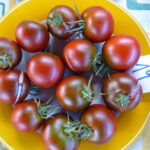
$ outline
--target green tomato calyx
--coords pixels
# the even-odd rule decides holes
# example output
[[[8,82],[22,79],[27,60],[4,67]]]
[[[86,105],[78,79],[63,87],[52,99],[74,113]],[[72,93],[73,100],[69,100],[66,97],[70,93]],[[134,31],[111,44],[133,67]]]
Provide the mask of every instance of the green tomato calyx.
[[[129,96],[128,96],[124,94],[120,93],[116,96],[118,97],[115,97],[115,101],[118,102],[118,105],[121,111],[122,111],[122,107],[124,107],[128,106],[129,102]]]

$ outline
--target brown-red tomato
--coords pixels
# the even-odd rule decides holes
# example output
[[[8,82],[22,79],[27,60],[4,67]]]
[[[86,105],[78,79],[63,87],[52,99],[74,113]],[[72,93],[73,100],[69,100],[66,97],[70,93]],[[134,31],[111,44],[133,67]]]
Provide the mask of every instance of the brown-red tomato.
[[[114,69],[118,71],[124,71],[128,70],[134,66],[137,62],[140,56],[141,52],[140,45],[136,38],[133,37],[129,35],[117,35],[111,38],[104,44],[102,52],[103,56],[104,59],[107,64]]]
[[[49,33],[46,27],[40,22],[33,20],[26,20],[22,21],[17,27],[16,30],[16,39],[19,45],[25,50],[29,52],[35,52],[43,50],[47,45],[49,41]]]
[[[64,66],[60,58],[56,55],[50,53],[42,52],[44,53],[39,53],[35,55],[31,58],[27,64],[27,74],[32,83],[33,83],[37,86],[38,86],[42,88],[49,88],[54,86],[62,79],[64,72]]]
[[[43,126],[42,131],[42,139],[44,144],[46,148],[46,150],[77,150],[78,147],[80,143],[80,141],[78,141],[71,137],[71,135],[67,135],[64,131],[64,126],[67,124],[68,120],[66,115],[62,114],[57,114],[52,117],[54,118],[49,118],[45,123]],[[69,121],[72,122],[72,120]]]
[[[12,70],[8,70],[1,72],[0,73],[0,102],[8,104],[14,104],[20,102],[25,99],[28,94],[29,90],[29,83],[28,79],[26,75],[23,71],[21,71],[14,69],[10,69]]]
[[[113,17],[110,12],[106,9],[102,7],[98,6],[94,6],[87,8],[82,14],[81,16],[84,21],[85,21],[85,25],[84,34],[88,39],[94,42],[101,42],[109,39],[113,32],[114,28],[114,21]]]
[[[106,78],[102,86],[102,92],[106,93],[103,96],[104,100],[109,107],[114,110],[120,112],[124,112],[132,109],[136,107],[140,102],[143,94],[141,85],[140,84],[137,79],[136,79],[132,76],[130,74],[124,73],[115,73],[110,76],[110,80],[109,78]]]
[[[0,37],[0,69],[6,69],[17,66],[20,62],[22,58],[22,53],[21,49],[18,44],[14,41],[10,39],[6,38]]]
[[[68,43],[63,50],[63,59],[65,62],[65,63],[69,69],[75,72],[85,72],[89,71],[92,67],[92,63],[95,55],[96,53],[96,49],[93,43],[85,39],[76,39],[78,40],[74,40]]]
[[[80,121],[81,119],[82,124],[86,125],[91,129],[92,133],[92,134],[87,140],[92,143],[94,144],[98,144],[99,145],[104,144],[111,140],[115,134],[117,129],[117,120],[114,114],[106,107],[100,104],[95,104],[90,106],[82,113],[81,117]]]
[[[55,7],[50,11],[50,14],[49,12],[47,22],[48,28],[49,30],[52,35],[57,38],[65,40],[66,39],[70,36],[71,36],[72,33],[67,31],[74,29],[77,26],[77,24],[69,24],[66,22],[71,22],[76,21],[78,20],[78,16],[77,15],[72,8],[69,7],[65,5],[59,5]]]

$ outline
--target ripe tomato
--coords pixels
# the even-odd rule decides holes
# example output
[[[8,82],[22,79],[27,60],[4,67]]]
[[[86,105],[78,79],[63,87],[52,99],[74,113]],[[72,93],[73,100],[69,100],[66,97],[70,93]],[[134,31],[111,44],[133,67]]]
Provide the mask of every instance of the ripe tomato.
[[[43,120],[39,114],[38,111],[37,104],[32,100],[27,100],[29,101],[25,101],[19,104],[13,109],[11,119],[13,124],[16,129],[22,132],[29,132],[34,131],[40,128],[43,122]]]
[[[51,105],[49,105],[49,102],[52,100],[50,99],[45,103],[44,103],[39,100],[36,100],[35,97],[33,101],[33,99],[25,101],[19,104],[13,109],[11,119],[13,124],[16,129],[22,132],[29,132],[34,131],[40,128],[44,120],[45,119],[49,118],[54,111],[59,108],[57,106],[51,107]]]
[[[46,27],[40,22],[32,20],[27,20],[23,21],[17,26],[16,31],[16,39],[20,46],[25,50],[31,52],[35,52],[43,50],[47,45],[49,41],[49,33]]]
[[[56,96],[60,104],[65,108],[72,111],[76,111],[81,110],[87,107],[92,100],[92,99],[89,98],[93,98],[92,87],[92,85],[91,84],[89,88],[88,85],[88,80],[85,78],[81,76],[73,75],[74,76],[69,76],[65,78],[61,81],[57,87],[56,92]],[[84,88],[87,87],[88,89],[88,91],[85,91]],[[88,95],[89,96],[84,96],[84,92]]]
[[[17,69],[11,69],[13,70],[8,70],[1,72],[0,73],[0,102],[2,102],[8,104],[14,104],[19,102],[25,99],[28,94],[29,90],[29,83],[28,79],[26,75],[23,71],[15,70]]]
[[[142,92],[142,88],[139,82],[132,76],[126,73],[115,73],[110,76],[110,79],[106,78],[103,84],[102,88],[102,92],[103,92],[107,95],[103,95],[103,97],[107,105],[112,109],[119,112],[124,112],[130,110],[134,108],[138,105],[141,100],[143,94]]]
[[[116,131],[117,127],[117,121],[115,115],[106,107],[100,104],[95,104],[90,106],[83,112],[83,114],[81,116],[81,120],[82,124],[86,125],[90,128],[92,132],[92,137],[91,135],[88,139],[88,141],[94,144],[104,144],[111,140],[113,137]]]
[[[20,62],[22,58],[22,52],[20,48],[16,42],[10,39],[6,38],[4,38],[0,37],[0,69],[6,69],[17,66]]]
[[[134,66],[137,62],[140,56],[141,51],[140,48],[139,42],[133,37],[129,35],[118,35],[111,38],[104,44],[102,52],[104,59],[109,66],[118,71],[124,71],[128,70]]]
[[[89,71],[92,67],[92,62],[96,53],[96,49],[93,43],[85,39],[76,39],[78,40],[74,40],[68,43],[65,47],[63,51],[63,58],[66,64],[69,69],[75,72],[84,72]]]
[[[57,56],[53,54],[44,52],[43,53],[39,53],[35,55],[31,58],[27,64],[27,74],[32,83],[33,83],[37,86],[41,87],[42,88],[49,88],[54,86],[60,81],[63,76],[64,72],[64,66],[60,58]]]
[[[75,24],[67,24],[67,22],[70,22],[78,20],[78,16],[76,14],[73,9],[65,5],[59,5],[55,7],[50,11],[50,14],[49,12],[47,22],[48,28],[50,33],[57,38],[62,39],[63,39],[63,40],[68,38],[72,33],[66,32],[69,30],[73,29],[78,26]]]
[[[85,22],[84,35],[90,40],[94,42],[101,42],[109,39],[113,32],[114,26],[114,21],[112,16],[110,12],[106,9],[102,7],[98,6],[93,6],[88,8],[82,13],[81,17]]]
[[[68,124],[67,123],[67,116],[63,114],[57,114],[53,116],[55,118],[49,118],[45,123],[42,129],[42,139],[44,144],[46,148],[46,150],[76,150],[78,147],[80,142],[71,137],[71,135],[67,135],[64,131],[64,125]]]

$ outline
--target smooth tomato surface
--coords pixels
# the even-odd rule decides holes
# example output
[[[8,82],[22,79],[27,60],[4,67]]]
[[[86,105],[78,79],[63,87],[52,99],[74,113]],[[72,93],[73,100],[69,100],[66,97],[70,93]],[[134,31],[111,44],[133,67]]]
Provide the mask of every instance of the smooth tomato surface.
[[[56,90],[56,96],[60,104],[65,108],[72,111],[76,111],[81,110],[85,108],[89,105],[89,102],[87,100],[83,99],[81,94],[81,90],[83,86],[84,85],[88,85],[88,80],[85,78],[81,76],[72,75],[74,76],[69,76],[63,79],[59,84]],[[92,85],[91,88],[92,90]]]
[[[33,101],[35,100],[29,100],[25,101],[19,104],[13,109],[11,117],[11,120],[13,124],[16,129],[22,132],[29,132],[34,131],[38,129],[39,129],[42,124],[43,120],[38,113],[38,111],[37,104]]]
[[[48,24],[48,28],[50,32],[54,37],[65,40],[66,39],[73,33],[67,32],[68,31],[75,28],[76,26],[77,28],[77,24],[67,24],[67,22],[71,22],[76,21],[78,20],[78,16],[77,15],[72,8],[69,7],[65,5],[59,5],[55,7],[49,12],[48,17],[50,17],[54,19],[55,17],[56,19],[56,16],[54,12],[55,9],[56,13],[61,15],[62,17],[62,23],[61,21],[60,25],[56,26],[52,24],[48,23],[52,21],[53,20],[48,19],[47,26]]]
[[[29,82],[27,77],[25,73],[21,71],[14,69],[10,69],[12,70],[8,70],[1,72],[0,73],[0,102],[8,104],[12,104],[20,102],[25,99],[28,94],[29,90]]]
[[[49,88],[54,86],[60,81],[63,76],[64,72],[64,66],[61,60],[58,56],[54,55],[55,54],[48,53],[42,52],[44,53],[39,53],[35,55],[31,58],[27,64],[27,74],[30,80],[36,85],[42,88]]]
[[[69,69],[75,72],[84,72],[89,71],[92,67],[92,62],[96,53],[96,49],[93,43],[85,39],[76,39],[78,40],[74,40],[68,43],[63,50],[63,58],[65,62],[65,63]]]
[[[134,66],[137,62],[140,56],[141,52],[140,45],[138,41],[133,37],[129,35],[118,35],[111,38],[104,44],[102,52],[104,59],[109,66],[118,71],[124,71],[128,70]]]
[[[25,20],[23,21],[17,26],[16,31],[16,39],[20,46],[25,50],[31,52],[36,52],[44,49],[47,45],[49,41],[49,33],[46,27],[40,22],[32,20]]]
[[[143,94],[141,85],[140,84],[134,77],[126,73],[115,73],[110,76],[110,81],[107,77],[105,80],[102,87],[102,92],[106,94],[107,95],[103,95],[103,97],[107,105],[112,109],[116,111],[123,112],[130,110],[136,107],[140,102]],[[119,101],[115,101],[115,99],[119,94],[123,94],[128,97],[129,102],[127,106],[123,106],[122,102],[119,107]]]
[[[110,12],[106,9],[102,7],[98,6],[94,6],[87,8],[82,14],[82,19],[85,20],[85,26],[84,35],[90,40],[94,42],[101,42],[109,39],[112,34],[114,29],[114,22],[113,17]]]
[[[90,106],[83,112],[83,114],[81,116],[81,122],[86,125],[92,130],[93,134],[92,136],[88,138],[88,141],[94,144],[98,144],[99,145],[104,144],[111,140],[113,137],[117,129],[117,121],[115,116],[108,108],[103,105],[99,104],[95,104]]]
[[[13,67],[17,66],[20,62],[22,58],[22,53],[21,49],[18,44],[14,41],[10,39],[6,38],[0,37],[0,57],[3,57],[1,58],[0,59],[0,69],[8,69],[9,67]],[[6,62],[4,65],[4,60],[2,64],[2,58],[5,59],[5,63]],[[7,63],[8,60],[10,64]]]
[[[80,142],[74,139],[69,137],[68,135],[64,133],[64,125],[67,124],[67,116],[63,114],[57,114],[52,117],[54,118],[49,118],[45,123],[42,129],[42,139],[44,144],[46,148],[46,150],[77,150],[78,147]]]

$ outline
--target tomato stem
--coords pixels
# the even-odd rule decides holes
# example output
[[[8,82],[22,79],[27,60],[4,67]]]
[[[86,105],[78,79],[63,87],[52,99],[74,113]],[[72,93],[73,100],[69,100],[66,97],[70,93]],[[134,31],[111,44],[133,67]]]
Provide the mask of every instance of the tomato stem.
[[[115,97],[115,101],[118,102],[118,105],[121,111],[122,111],[122,107],[124,107],[128,106],[129,102],[129,96],[125,95],[126,94],[119,93],[117,97]]]
[[[78,17],[79,17],[79,20],[77,21],[71,22],[67,22],[67,24],[78,24],[78,27],[67,31],[68,32],[75,32],[68,38],[71,40],[76,37],[80,38],[80,35],[84,32],[85,26],[85,22],[81,17],[78,9],[75,3],[74,4]]]
[[[61,13],[58,14],[55,9],[53,9],[54,15],[55,13],[55,18],[49,17],[48,15],[47,20],[48,18],[47,23],[52,25],[56,27],[60,26],[62,24],[63,20]]]
[[[2,69],[5,69],[9,66],[10,69],[12,66],[11,61],[11,57],[9,55],[3,54],[5,55],[0,55],[0,65]]]
[[[51,116],[52,114],[52,113],[58,109],[59,109],[59,106],[55,106],[51,107],[53,106],[49,104],[52,99],[52,96],[48,101],[41,105],[40,99],[38,102],[35,97],[34,100],[37,105],[38,111],[38,113],[42,119],[48,119],[48,118],[53,116]]]
[[[97,92],[92,90],[90,86],[91,86],[91,83],[93,78],[93,74],[92,74],[89,80],[88,85],[83,85],[83,86],[81,90],[81,95],[83,99],[88,101],[89,102],[90,102],[94,100],[96,100],[96,98],[94,98],[94,94],[97,95],[106,95],[103,93]]]
[[[91,135],[92,137],[92,131],[87,125],[80,123],[82,122],[77,120],[77,121],[70,122],[69,119],[69,115],[67,112],[67,117],[68,119],[67,124],[64,125],[64,132],[72,138],[72,137],[76,139],[77,140],[84,139],[88,139]]]

